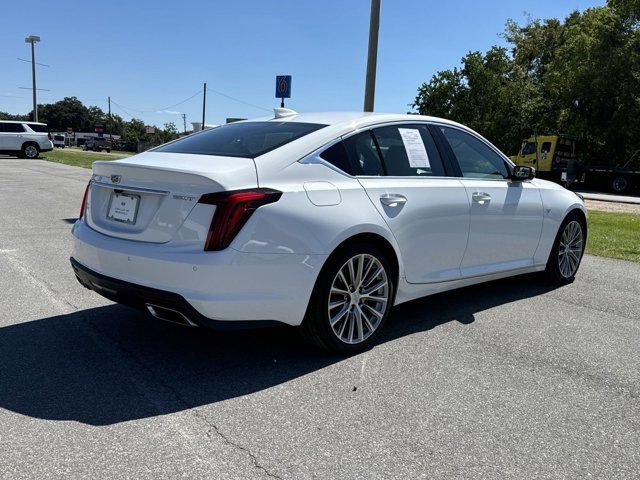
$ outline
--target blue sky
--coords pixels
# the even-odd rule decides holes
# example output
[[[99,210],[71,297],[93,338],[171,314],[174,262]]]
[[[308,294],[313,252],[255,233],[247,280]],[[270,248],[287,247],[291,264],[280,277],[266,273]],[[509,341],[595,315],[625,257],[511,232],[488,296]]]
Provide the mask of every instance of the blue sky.
[[[113,111],[128,119],[134,116],[156,126],[172,120],[181,127],[181,117],[175,112],[186,113],[188,122],[201,118],[201,95],[175,106],[201,90],[203,81],[208,83],[207,123],[222,123],[226,117],[257,117],[279,104],[274,95],[276,74],[293,74],[293,95],[286,105],[299,111],[362,110],[370,0],[234,0],[184,1],[112,0],[105,2],[29,0],[3,3],[0,36],[0,111],[27,113],[31,107],[30,91],[17,88],[31,86],[30,64],[16,58],[30,59],[29,45],[23,39],[31,33],[43,37],[36,50],[36,60],[51,66],[38,68],[38,87],[51,90],[39,92],[39,103],[49,103],[67,96],[77,96],[84,102],[106,109],[106,97],[111,95]],[[419,86],[438,70],[455,66],[467,51],[482,50],[504,42],[499,36],[508,17],[524,23],[525,12],[535,18],[563,17],[571,11],[605,4],[604,0],[468,0],[448,1],[420,0],[382,0],[376,103],[375,111],[406,112]],[[215,92],[247,102],[242,103]]]

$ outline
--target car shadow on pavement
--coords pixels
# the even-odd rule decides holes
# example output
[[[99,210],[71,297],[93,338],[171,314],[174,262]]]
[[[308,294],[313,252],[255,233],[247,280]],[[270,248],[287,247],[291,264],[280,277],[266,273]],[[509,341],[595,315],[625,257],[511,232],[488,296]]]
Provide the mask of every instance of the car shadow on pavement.
[[[104,425],[176,412],[260,391],[318,370],[340,361],[345,358],[319,352],[302,341],[295,329],[281,328],[225,333],[175,327],[155,320],[138,311],[117,304],[0,327],[0,408],[41,419],[75,421],[93,425]],[[407,335],[432,329],[453,320],[466,324],[473,323],[475,312],[548,292],[551,288],[532,275],[506,281],[500,281],[437,295],[399,306],[395,310],[379,343],[386,343]]]

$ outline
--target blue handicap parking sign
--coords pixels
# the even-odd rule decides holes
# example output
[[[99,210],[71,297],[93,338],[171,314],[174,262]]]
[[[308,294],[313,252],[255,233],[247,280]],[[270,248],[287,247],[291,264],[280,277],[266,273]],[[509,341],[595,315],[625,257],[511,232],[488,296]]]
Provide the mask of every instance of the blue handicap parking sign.
[[[276,76],[276,91],[275,98],[291,98],[291,82],[292,78],[291,75]]]

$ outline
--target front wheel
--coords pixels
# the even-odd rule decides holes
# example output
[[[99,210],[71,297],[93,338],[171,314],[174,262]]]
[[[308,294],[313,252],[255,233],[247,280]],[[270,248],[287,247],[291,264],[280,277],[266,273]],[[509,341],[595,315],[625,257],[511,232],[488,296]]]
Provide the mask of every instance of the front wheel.
[[[339,251],[329,259],[318,277],[302,327],[302,333],[311,342],[323,349],[339,353],[354,353],[364,350],[374,343],[388,317],[393,303],[395,284],[392,266],[384,252],[374,246],[365,244],[353,244]]]
[[[567,216],[559,228],[553,247],[548,260],[545,272],[551,281],[558,284],[568,284],[574,281],[577,272],[581,262],[585,247],[586,239],[586,225],[582,219],[578,214],[572,213]]]

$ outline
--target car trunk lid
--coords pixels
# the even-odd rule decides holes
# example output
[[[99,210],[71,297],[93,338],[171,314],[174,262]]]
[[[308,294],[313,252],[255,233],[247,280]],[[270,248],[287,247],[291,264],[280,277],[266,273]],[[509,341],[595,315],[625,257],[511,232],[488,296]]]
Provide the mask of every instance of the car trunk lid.
[[[173,238],[203,194],[257,187],[257,178],[254,160],[243,158],[171,153],[147,152],[130,158],[111,162],[105,161],[94,162],[92,179],[86,213],[86,218],[90,227],[109,236],[142,242],[165,243]]]

